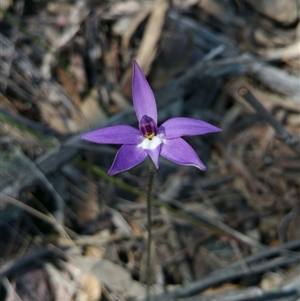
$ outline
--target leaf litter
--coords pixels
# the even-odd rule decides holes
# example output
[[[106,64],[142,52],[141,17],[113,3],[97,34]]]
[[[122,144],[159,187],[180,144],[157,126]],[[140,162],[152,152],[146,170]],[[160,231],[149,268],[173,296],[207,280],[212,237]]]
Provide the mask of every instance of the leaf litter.
[[[203,119],[223,129],[221,136],[208,135],[194,139],[186,138],[207,166],[206,172],[161,160],[155,182],[153,216],[152,292],[155,300],[255,300],[270,299],[286,301],[299,299],[300,199],[300,180],[299,148],[300,126],[299,109],[300,97],[299,74],[299,4],[296,0],[276,1],[178,1],[155,0],[145,1],[49,1],[43,2],[22,0],[17,2],[5,1],[1,8],[0,54],[1,60],[0,89],[1,121],[1,217],[0,221],[1,285],[5,300],[131,300],[143,300],[145,294],[146,198],[147,164],[143,163],[113,179],[105,175],[118,149],[112,146],[86,144],[79,140],[80,134],[97,128],[120,124],[137,126],[131,100],[131,80],[132,60],[137,59],[155,93],[159,110],[158,123],[177,116]]]

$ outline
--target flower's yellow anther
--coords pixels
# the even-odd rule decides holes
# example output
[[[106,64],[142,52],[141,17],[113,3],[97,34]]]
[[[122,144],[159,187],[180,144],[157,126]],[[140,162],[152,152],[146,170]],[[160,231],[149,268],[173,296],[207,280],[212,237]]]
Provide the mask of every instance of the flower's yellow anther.
[[[154,136],[156,134],[153,133],[148,134],[144,135],[144,137],[150,139],[151,140]]]

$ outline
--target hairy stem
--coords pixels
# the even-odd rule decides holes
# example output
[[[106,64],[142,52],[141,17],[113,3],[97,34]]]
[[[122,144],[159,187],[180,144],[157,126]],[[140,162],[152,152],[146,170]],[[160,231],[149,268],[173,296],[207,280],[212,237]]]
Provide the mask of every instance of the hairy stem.
[[[155,171],[155,167],[152,161],[150,159],[149,174],[147,192],[147,218],[148,238],[147,249],[146,270],[146,288],[147,286],[146,293],[146,301],[150,301],[150,292],[151,272],[151,268],[150,264],[151,258],[151,253],[152,233],[152,223],[151,208],[152,190]]]

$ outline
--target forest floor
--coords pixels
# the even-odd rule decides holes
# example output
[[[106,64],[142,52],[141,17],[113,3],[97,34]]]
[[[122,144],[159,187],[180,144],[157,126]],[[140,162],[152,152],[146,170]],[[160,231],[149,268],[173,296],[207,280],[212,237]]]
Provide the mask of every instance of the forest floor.
[[[1,300],[10,301],[82,301],[145,300],[147,233],[146,193],[148,174],[147,160],[132,169],[112,177],[106,175],[120,146],[93,144],[79,139],[80,134],[109,125],[126,124],[138,126],[132,103],[131,90],[132,61],[136,59],[154,91],[157,103],[159,124],[172,117],[181,116],[204,120],[223,129],[221,133],[185,138],[208,168],[205,172],[191,166],[183,166],[161,159],[160,168],[156,171],[153,192],[153,238],[151,258],[151,286],[152,300],[165,301],[227,301],[266,300],[295,301],[300,299],[300,114],[300,0],[147,0],[89,0],[40,1],[36,0],[1,0],[0,21],[0,123],[1,203],[0,228]]]

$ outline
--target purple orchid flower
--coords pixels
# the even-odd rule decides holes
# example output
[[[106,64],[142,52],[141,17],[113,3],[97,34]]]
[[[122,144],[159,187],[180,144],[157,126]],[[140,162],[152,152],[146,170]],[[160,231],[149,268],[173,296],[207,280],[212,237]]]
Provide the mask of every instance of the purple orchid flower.
[[[222,130],[204,121],[195,119],[180,117],[170,119],[166,121],[159,127],[157,127],[157,111],[156,102],[152,91],[145,77],[139,67],[136,61],[134,61],[133,72],[132,90],[134,107],[139,123],[139,130],[129,125],[120,125],[112,126],[96,130],[85,134],[80,137],[81,139],[101,144],[123,144],[116,156],[112,166],[108,172],[109,176],[130,169],[143,161],[149,155],[157,169],[159,166],[159,155],[169,160],[181,165],[189,165],[194,166],[202,170],[207,169],[191,146],[180,137],[185,136],[191,136],[223,131]]]

